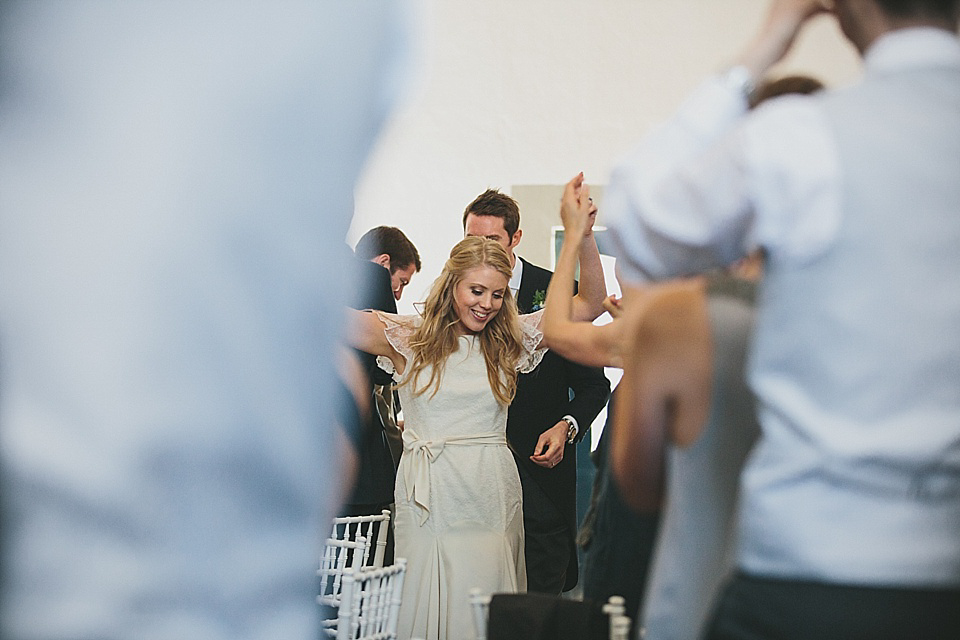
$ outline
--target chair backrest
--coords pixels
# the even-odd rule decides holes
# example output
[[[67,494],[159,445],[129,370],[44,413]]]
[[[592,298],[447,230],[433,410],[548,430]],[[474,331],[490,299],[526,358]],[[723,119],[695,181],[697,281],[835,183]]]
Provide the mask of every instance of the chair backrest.
[[[342,597],[337,624],[336,640],[392,640],[397,638],[397,630],[402,590],[406,567],[406,559],[398,558],[395,564],[388,567],[378,568],[363,568],[358,571],[349,571],[344,574],[343,581]]]
[[[602,607],[602,611],[607,617],[609,630],[605,633],[610,640],[629,640],[631,624],[631,619],[625,615],[625,603],[624,598],[612,595]],[[493,596],[475,588],[470,591],[469,598],[473,613],[476,640],[487,640],[490,605]],[[537,594],[515,594],[515,597],[539,599],[540,603],[533,606],[542,609],[544,597]],[[566,602],[567,606],[575,604],[572,602]],[[588,603],[578,603],[586,606]],[[558,602],[562,598],[556,598]]]
[[[332,607],[340,607],[343,577],[349,571],[359,570],[367,557],[369,546],[366,538],[361,536],[355,540],[346,540],[330,538],[326,542],[321,560],[321,565],[317,573],[320,579],[320,592],[317,599],[320,604]]]
[[[370,541],[373,553],[372,558],[364,557],[364,566],[382,567],[387,544],[387,535],[390,519],[390,510],[383,510],[381,514],[375,515],[340,517],[333,519],[331,538],[342,540],[355,540],[359,537],[363,537]]]

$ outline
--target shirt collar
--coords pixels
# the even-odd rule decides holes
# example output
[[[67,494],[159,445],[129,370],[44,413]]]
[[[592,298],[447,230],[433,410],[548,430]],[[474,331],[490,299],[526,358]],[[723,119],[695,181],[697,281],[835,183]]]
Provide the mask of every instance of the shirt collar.
[[[522,277],[523,264],[520,258],[516,256],[515,265],[508,286],[514,294],[519,290]]]
[[[920,67],[943,66],[960,66],[960,40],[957,35],[943,29],[928,27],[916,27],[895,30],[880,37],[867,50],[864,57],[865,68],[871,71],[897,71]]]

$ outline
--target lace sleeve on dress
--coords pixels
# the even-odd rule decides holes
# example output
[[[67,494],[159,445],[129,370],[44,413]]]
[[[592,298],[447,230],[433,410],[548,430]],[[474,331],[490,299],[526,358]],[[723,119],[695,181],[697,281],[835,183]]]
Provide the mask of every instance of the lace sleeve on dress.
[[[521,373],[528,373],[538,366],[547,350],[546,348],[539,348],[543,335],[539,328],[543,317],[543,309],[534,313],[519,315],[522,335],[522,351],[516,369]]]
[[[411,315],[402,316],[383,312],[374,311],[386,327],[384,331],[385,336],[392,347],[409,362],[412,360],[413,354],[409,345],[410,339],[417,326],[419,317]],[[402,376],[396,372],[393,363],[387,356],[377,356],[377,366],[392,375],[394,380],[399,382]]]

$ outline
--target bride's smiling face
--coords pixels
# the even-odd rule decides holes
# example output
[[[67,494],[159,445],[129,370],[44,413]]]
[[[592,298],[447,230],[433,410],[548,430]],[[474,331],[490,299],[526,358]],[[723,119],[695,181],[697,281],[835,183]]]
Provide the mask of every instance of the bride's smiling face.
[[[475,334],[480,332],[501,310],[508,282],[506,277],[491,266],[481,265],[467,271],[461,281],[454,288],[454,309],[459,319],[459,330],[461,334]]]

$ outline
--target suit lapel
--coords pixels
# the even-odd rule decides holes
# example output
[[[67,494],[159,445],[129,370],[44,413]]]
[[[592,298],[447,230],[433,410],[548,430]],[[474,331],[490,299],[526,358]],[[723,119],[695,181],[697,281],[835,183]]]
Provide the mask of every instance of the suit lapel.
[[[531,283],[533,270],[530,268],[530,264],[518,256],[517,260],[523,262],[523,268],[520,285],[517,294],[517,301],[518,309],[521,314],[529,313],[532,305],[533,291],[535,287]]]

